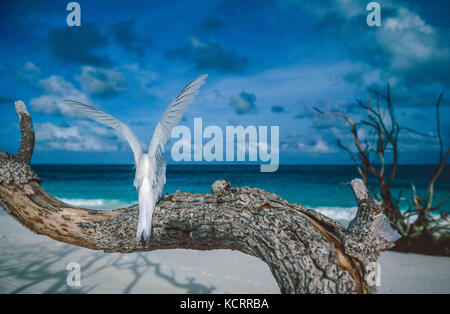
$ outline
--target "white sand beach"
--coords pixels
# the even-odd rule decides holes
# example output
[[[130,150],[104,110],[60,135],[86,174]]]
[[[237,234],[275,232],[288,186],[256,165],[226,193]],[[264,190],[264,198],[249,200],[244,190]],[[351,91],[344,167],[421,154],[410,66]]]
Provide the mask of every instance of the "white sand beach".
[[[162,250],[144,253],[122,254],[107,254],[60,243],[49,238],[32,233],[3,212],[0,216],[0,293],[182,293],[279,293],[279,289],[268,268],[263,262],[253,257],[238,252],[226,250],[206,251],[181,250]],[[391,252],[385,252],[381,257],[381,285],[378,289],[378,293],[450,293],[450,258]],[[81,287],[71,287],[66,284],[67,271],[66,266],[71,262],[78,262],[81,267]]]

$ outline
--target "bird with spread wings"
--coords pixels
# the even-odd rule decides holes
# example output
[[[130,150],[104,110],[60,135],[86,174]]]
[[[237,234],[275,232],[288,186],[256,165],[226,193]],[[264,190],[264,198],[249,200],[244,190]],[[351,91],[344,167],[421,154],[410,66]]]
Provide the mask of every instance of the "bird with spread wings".
[[[87,117],[114,129],[127,140],[133,152],[136,169],[134,184],[138,192],[139,217],[136,238],[136,244],[143,238],[146,242],[150,240],[152,221],[152,215],[158,199],[162,193],[166,180],[166,163],[162,154],[164,151],[164,146],[170,137],[172,130],[180,121],[188,106],[194,99],[198,92],[198,89],[205,83],[206,74],[197,78],[185,87],[177,97],[170,103],[156,127],[151,140],[147,154],[143,153],[143,150],[139,141],[129,127],[109,114],[82,103],[70,100],[65,100],[66,104],[73,106],[81,113]]]

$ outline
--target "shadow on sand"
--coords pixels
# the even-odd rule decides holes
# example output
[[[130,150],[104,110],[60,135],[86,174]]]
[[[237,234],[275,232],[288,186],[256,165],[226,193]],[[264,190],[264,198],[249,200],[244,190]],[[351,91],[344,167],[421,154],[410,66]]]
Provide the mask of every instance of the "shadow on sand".
[[[91,284],[93,275],[102,279],[102,271],[106,280],[112,273],[131,272],[132,276],[120,276],[125,279],[122,287],[114,287],[118,290],[110,289],[114,293],[133,293],[137,283],[141,280],[151,279],[152,274],[164,280],[179,291],[189,294],[205,294],[212,293],[216,288],[212,286],[208,287],[197,282],[195,277],[187,277],[184,283],[176,279],[174,269],[170,275],[163,272],[161,263],[153,263],[144,253],[122,254],[107,254],[100,252],[92,252],[66,244],[60,244],[50,249],[48,244],[37,244],[39,245],[20,246],[20,253],[16,247],[10,249],[3,247],[0,251],[0,293],[102,293],[95,289],[99,284]],[[69,272],[65,267],[69,261],[79,261],[81,268],[81,287],[71,287],[65,282]],[[149,293],[157,293],[160,291],[141,291]]]

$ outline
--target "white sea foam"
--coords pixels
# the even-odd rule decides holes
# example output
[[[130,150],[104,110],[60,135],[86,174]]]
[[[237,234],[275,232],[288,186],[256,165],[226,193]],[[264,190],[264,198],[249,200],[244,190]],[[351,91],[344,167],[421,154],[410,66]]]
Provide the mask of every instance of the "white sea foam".
[[[330,218],[338,221],[342,224],[346,226],[354,217],[355,216],[357,211],[357,207],[308,207]]]
[[[72,198],[57,198],[61,201],[74,206],[90,208],[95,209],[117,209],[117,208],[130,206],[133,202],[125,202],[120,200],[114,199],[94,199]]]
[[[120,208],[127,207],[137,202],[127,202],[122,200],[114,199],[95,199],[73,198],[64,198],[56,197],[60,200],[66,203],[74,206],[95,209],[103,209],[108,210]],[[321,206],[317,207],[305,206],[306,207],[316,211],[332,219],[336,220],[345,226],[355,217],[357,210],[357,206],[351,207],[333,207]],[[415,214],[409,218],[409,223],[413,222],[418,218]],[[438,218],[440,213],[430,213],[434,218]]]
[[[307,207],[319,212],[324,215],[335,220],[336,220],[345,226],[349,225],[347,224],[355,217],[358,207],[327,207]],[[413,215],[404,221],[410,223],[414,223],[417,218],[417,215]],[[434,212],[436,213],[430,213],[430,216],[438,220],[441,214]],[[448,219],[447,221],[443,220],[443,221],[438,222],[443,225],[448,224]],[[405,209],[401,209],[402,212],[406,211]]]
[[[133,202],[126,202],[121,200],[115,199],[96,199],[74,198],[64,198],[56,197],[60,200],[64,202],[75,206],[82,207],[97,209],[112,209],[129,206],[133,204]],[[319,212],[324,215],[338,221],[347,223],[351,221],[355,215],[358,207],[307,207]]]

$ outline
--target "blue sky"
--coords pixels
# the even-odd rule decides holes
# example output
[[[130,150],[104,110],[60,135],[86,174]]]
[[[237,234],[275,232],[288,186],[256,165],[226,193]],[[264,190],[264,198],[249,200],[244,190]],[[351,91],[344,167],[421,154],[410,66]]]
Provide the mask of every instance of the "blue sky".
[[[349,157],[336,146],[336,138],[351,145],[348,129],[342,121],[318,116],[312,108],[318,107],[325,111],[338,110],[346,113],[355,120],[363,116],[355,100],[369,101],[368,87],[384,91],[386,84],[390,83],[397,116],[401,124],[432,136],[436,134],[435,105],[439,93],[445,92],[441,107],[442,132],[446,148],[450,142],[449,107],[450,66],[449,1],[380,1],[382,26],[371,28],[366,25],[366,6],[369,1],[356,0],[322,1],[281,0],[275,1],[80,1],[82,27],[67,27],[66,21],[68,1],[6,1],[0,2],[0,151],[17,152],[20,136],[13,101],[20,99],[27,104],[33,117],[36,133],[36,147],[32,162],[37,163],[132,163],[132,154],[126,143],[111,130],[79,117],[73,109],[62,103],[63,99],[79,100],[102,108],[129,125],[143,143],[149,143],[154,127],[168,104],[187,83],[200,74],[208,73],[209,77],[181,123],[191,127],[195,117],[202,117],[204,125],[280,125],[280,163],[317,164],[350,163]],[[404,163],[433,163],[437,160],[439,147],[436,139],[401,133],[400,160]],[[360,136],[366,140],[371,137],[362,130]],[[173,140],[168,143],[168,152]]]

